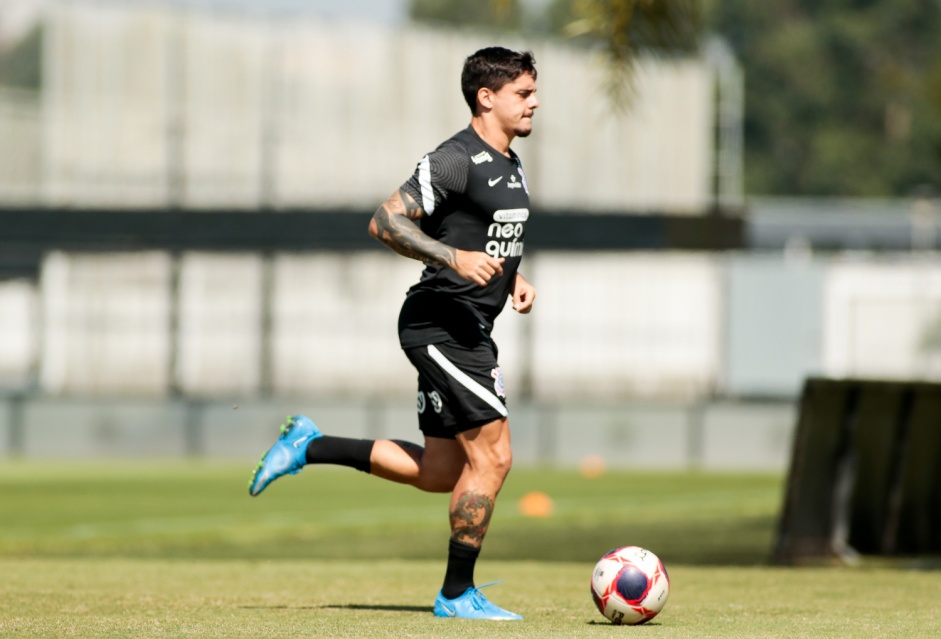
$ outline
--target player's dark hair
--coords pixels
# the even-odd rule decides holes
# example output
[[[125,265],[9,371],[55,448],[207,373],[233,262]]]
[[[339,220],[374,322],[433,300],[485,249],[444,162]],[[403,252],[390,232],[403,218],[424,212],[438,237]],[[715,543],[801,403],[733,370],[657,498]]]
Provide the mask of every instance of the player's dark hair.
[[[479,50],[465,60],[461,78],[461,86],[463,95],[473,115],[477,115],[477,92],[483,87],[497,92],[506,84],[515,81],[521,74],[529,74],[536,78],[535,58],[531,51],[519,52],[500,47],[490,47]]]

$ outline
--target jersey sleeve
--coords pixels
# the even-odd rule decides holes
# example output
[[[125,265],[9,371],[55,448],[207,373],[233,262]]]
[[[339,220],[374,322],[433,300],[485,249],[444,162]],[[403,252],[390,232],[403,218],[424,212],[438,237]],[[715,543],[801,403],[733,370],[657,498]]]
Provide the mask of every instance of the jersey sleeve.
[[[456,145],[443,145],[420,160],[413,175],[402,187],[421,207],[426,215],[431,216],[440,205],[454,194],[463,194],[466,190],[469,165],[468,153]]]

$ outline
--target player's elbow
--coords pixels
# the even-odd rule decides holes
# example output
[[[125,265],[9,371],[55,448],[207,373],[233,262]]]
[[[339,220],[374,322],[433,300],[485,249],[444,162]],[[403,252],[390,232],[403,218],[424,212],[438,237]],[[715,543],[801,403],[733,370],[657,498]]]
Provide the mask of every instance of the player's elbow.
[[[375,216],[375,214],[371,219],[368,226],[368,231],[370,236],[378,240],[379,238],[379,226]]]

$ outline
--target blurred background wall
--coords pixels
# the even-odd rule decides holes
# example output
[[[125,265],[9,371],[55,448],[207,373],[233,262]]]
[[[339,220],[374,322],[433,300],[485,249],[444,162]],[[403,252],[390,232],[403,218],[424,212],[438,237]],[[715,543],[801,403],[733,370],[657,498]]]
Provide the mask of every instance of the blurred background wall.
[[[409,26],[397,28],[355,22],[269,19],[161,7],[82,2],[50,5],[42,20],[42,87],[37,96],[1,93],[3,126],[18,133],[10,139],[9,155],[41,158],[27,168],[18,163],[0,175],[1,197],[45,206],[230,208],[375,207],[425,153],[466,124],[469,112],[458,87],[462,59],[481,46],[481,35]],[[714,106],[717,66],[706,58],[691,58],[667,63],[649,59],[637,68],[634,103],[629,115],[613,113],[600,92],[603,71],[589,53],[564,44],[513,37],[508,45],[539,50],[542,137],[518,140],[536,205],[583,210],[666,210],[679,214],[700,214],[713,204]],[[741,200],[741,185],[727,187]]]
[[[365,237],[367,216],[406,178],[419,158],[469,120],[457,83],[463,57],[496,38],[485,32],[409,23],[266,14],[187,3],[37,2],[35,27],[18,41],[20,51],[34,47],[40,64],[38,85],[0,88],[0,455],[170,455],[251,456],[265,448],[281,413],[307,411],[327,428],[353,436],[414,438],[414,373],[398,348],[395,329],[399,304],[422,267],[371,244],[344,246],[314,236],[343,217]],[[518,461],[569,465],[593,460],[623,466],[784,469],[797,397],[806,376],[938,379],[941,375],[941,262],[936,257],[939,209],[928,195],[860,201],[837,198],[746,197],[743,159],[744,79],[730,48],[718,39],[680,57],[640,57],[633,70],[629,108],[613,108],[598,51],[547,37],[516,32],[496,37],[509,46],[536,50],[541,104],[534,135],[513,145],[524,161],[537,216],[555,235],[527,243],[524,271],[540,292],[536,312],[525,318],[506,310],[495,330],[510,393]],[[222,240],[240,224],[231,212],[276,229],[301,213],[313,235],[253,242],[247,230],[236,244]],[[729,221],[739,233],[731,244],[701,242],[697,251],[663,238],[698,235]],[[179,236],[156,240],[140,229],[168,211],[205,221],[179,225]],[[85,229],[109,212],[108,242]],[[668,235],[678,219],[694,225]]]

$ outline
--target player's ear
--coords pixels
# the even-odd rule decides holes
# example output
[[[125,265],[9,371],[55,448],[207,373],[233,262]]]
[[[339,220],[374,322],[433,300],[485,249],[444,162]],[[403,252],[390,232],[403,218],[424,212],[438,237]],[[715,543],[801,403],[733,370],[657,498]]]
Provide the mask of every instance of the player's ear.
[[[493,91],[486,87],[481,87],[477,93],[477,100],[480,107],[489,110],[493,108]]]

